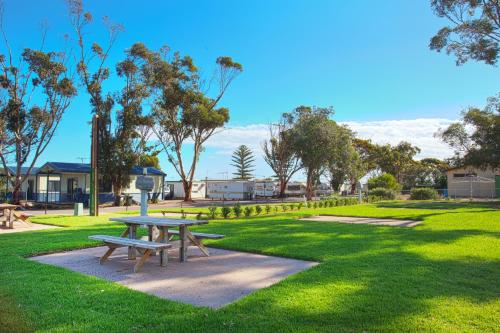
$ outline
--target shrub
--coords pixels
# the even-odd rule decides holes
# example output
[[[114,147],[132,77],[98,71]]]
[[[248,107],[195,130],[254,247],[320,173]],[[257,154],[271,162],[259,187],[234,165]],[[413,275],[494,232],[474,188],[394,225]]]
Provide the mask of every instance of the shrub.
[[[266,214],[269,214],[271,210],[271,207],[268,203],[265,207]]]
[[[297,206],[297,210],[299,210],[303,207],[303,203],[301,202],[299,202]]]
[[[314,209],[318,208],[318,203],[316,202],[313,203],[313,207]]]
[[[320,201],[318,204],[319,208],[323,208],[324,203],[322,202],[324,201]]]
[[[182,208],[180,212],[181,212],[181,219],[185,219],[186,218],[186,214],[184,210]]]
[[[274,212],[277,213],[278,211],[278,207],[276,204],[274,207]]]
[[[383,200],[394,200],[396,196],[396,195],[395,191],[387,188],[382,188],[378,187],[380,188],[375,188],[369,191],[370,196],[373,196],[381,198]]]
[[[226,219],[229,217],[229,216],[231,212],[231,208],[227,206],[223,206],[221,210],[221,214],[225,220]]]
[[[259,215],[261,214],[263,209],[262,208],[260,205],[256,205],[255,208],[256,214]]]
[[[311,208],[312,206],[312,204],[309,200],[307,203],[307,208]]]
[[[214,219],[217,217],[218,213],[218,208],[215,206],[211,206],[207,209],[209,210],[209,218]]]
[[[237,218],[241,216],[242,212],[243,211],[240,203],[238,201],[238,204],[237,202],[233,208],[233,212],[235,216],[236,218],[237,216]]]
[[[438,198],[438,193],[435,189],[431,188],[412,188],[410,194],[410,199],[413,200],[433,200]]]
[[[293,203],[292,202],[289,206],[291,211],[293,211],[295,208],[295,204]]]
[[[387,173],[384,173],[379,176],[373,177],[368,180],[368,186],[369,190],[372,190],[378,188],[382,188],[389,189],[395,191],[399,191],[401,187],[400,186],[397,182],[396,178],[392,175]]]
[[[288,206],[285,204],[280,205],[282,206],[283,213],[284,211],[285,213],[288,209]]]
[[[253,214],[254,210],[255,209],[251,206],[246,206],[244,210],[244,213],[245,217],[249,217]]]
[[[198,212],[196,216],[196,218],[197,220],[201,220],[202,218],[202,212]]]

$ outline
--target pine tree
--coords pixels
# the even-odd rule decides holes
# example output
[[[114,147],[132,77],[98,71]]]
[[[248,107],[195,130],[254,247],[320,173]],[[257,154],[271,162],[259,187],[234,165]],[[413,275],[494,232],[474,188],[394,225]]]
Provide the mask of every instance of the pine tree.
[[[241,145],[233,152],[232,159],[233,163],[231,165],[236,168],[236,172],[233,173],[236,179],[241,179],[243,180],[250,179],[252,175],[251,175],[254,170],[254,163],[255,159],[253,155],[251,150],[245,145]]]

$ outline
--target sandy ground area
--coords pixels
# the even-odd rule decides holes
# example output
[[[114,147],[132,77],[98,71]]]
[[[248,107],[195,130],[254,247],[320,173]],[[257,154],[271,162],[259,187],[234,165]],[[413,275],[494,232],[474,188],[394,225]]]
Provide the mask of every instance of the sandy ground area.
[[[10,229],[7,227],[2,226],[0,222],[0,235],[9,233],[13,233],[31,231],[41,230],[48,229],[58,228],[60,227],[49,225],[47,225],[32,223],[14,222],[14,229]]]
[[[219,308],[232,302],[256,290],[270,286],[280,281],[288,276],[317,265],[317,263],[234,251],[210,248],[210,257],[203,256],[197,247],[189,247],[189,261],[181,264],[178,260],[178,246],[174,241],[173,249],[169,251],[169,261],[167,267],[160,267],[157,256],[150,258],[139,273],[133,273],[134,262],[127,260],[127,248],[117,249],[104,265],[99,265],[99,257],[106,251],[107,247],[98,247],[34,257],[30,259],[43,263],[64,267],[71,270],[98,277],[119,283],[129,288],[154,295],[159,297],[200,306]]]
[[[356,224],[367,224],[388,226],[405,227],[413,227],[421,223],[420,221],[408,220],[386,219],[376,218],[356,217],[334,216],[330,216],[323,215],[319,216],[315,216],[300,219],[302,220],[309,221],[328,222],[334,222]]]

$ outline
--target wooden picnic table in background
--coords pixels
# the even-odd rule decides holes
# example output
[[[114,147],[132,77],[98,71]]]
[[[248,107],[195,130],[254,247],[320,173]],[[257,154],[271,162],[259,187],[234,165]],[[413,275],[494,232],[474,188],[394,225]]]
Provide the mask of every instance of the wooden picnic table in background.
[[[180,247],[179,248],[179,258],[180,262],[187,262],[187,247],[189,242],[191,242],[200,248],[201,251],[207,255],[208,253],[203,244],[190,232],[189,227],[208,223],[208,220],[193,220],[166,218],[143,216],[129,216],[125,217],[119,217],[111,218],[109,220],[126,224],[127,228],[122,235],[123,238],[127,236],[134,240],[137,236],[137,226],[143,225],[148,227],[148,239],[155,242],[168,243],[169,239],[168,228],[179,228]],[[128,258],[131,259],[136,259],[136,249],[133,247],[129,247]],[[159,231],[159,236],[154,240],[154,230],[155,226]],[[160,251],[160,262],[163,262],[164,250]]]
[[[4,220],[3,222],[3,226],[7,226],[11,229],[15,228],[13,224],[14,220],[13,211],[19,206],[17,205],[3,203],[1,204],[0,205],[0,210],[3,211]]]

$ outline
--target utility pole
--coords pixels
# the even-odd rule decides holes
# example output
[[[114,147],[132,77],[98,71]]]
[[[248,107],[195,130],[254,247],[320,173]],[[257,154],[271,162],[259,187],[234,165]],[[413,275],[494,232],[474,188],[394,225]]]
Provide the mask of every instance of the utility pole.
[[[89,216],[99,216],[98,207],[98,146],[99,144],[98,139],[99,115],[94,115],[92,119],[92,124],[91,147],[91,160],[90,183],[90,191]]]

